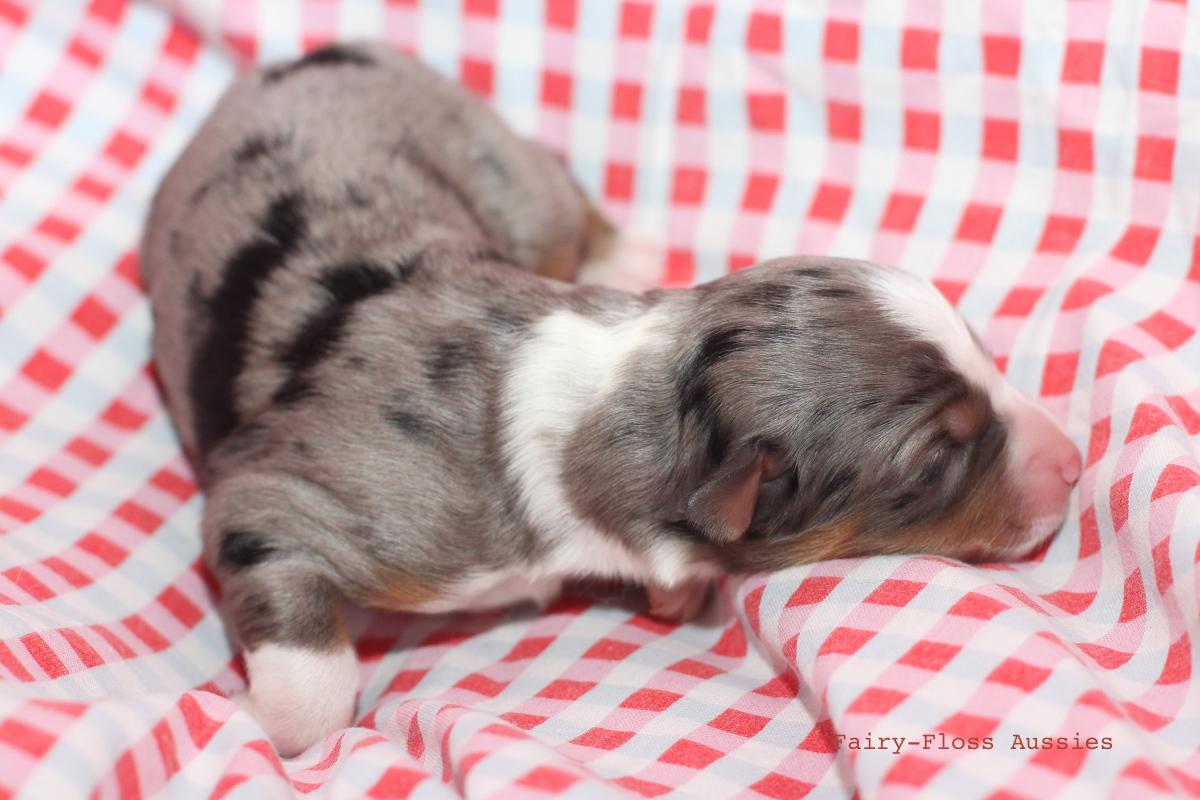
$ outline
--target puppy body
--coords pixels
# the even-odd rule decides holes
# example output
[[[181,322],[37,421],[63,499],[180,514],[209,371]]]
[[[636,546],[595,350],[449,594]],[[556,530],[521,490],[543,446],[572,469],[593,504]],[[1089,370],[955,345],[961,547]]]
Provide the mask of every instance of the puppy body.
[[[836,259],[783,258],[693,289],[636,294],[550,281],[534,273],[569,276],[581,260],[602,256],[609,234],[552,157],[514,136],[479,102],[412,61],[379,46],[336,47],[248,76],[233,87],[164,181],[153,205],[141,261],[155,314],[155,358],[173,418],[206,486],[203,538],[232,639],[246,649],[250,691],[240,699],[288,756],[351,722],[357,684],[340,601],[375,607],[436,612],[549,600],[569,577],[617,578],[645,584],[653,613],[683,619],[697,612],[713,577],[833,557],[884,552],[933,552],[972,560],[1021,557],[1059,527],[1079,455],[1043,412],[1004,382],[953,309],[928,284],[894,270]]]

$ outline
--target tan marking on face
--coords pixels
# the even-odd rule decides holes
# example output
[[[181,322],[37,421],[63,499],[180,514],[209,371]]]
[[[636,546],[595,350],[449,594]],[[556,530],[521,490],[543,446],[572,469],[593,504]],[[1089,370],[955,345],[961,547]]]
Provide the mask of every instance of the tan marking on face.
[[[861,532],[861,523],[856,517],[846,517],[830,525],[807,531],[801,535],[775,544],[776,552],[768,556],[771,569],[775,569],[856,555],[856,542]]]
[[[860,518],[850,516],[829,525],[807,531],[794,538],[767,544],[772,552],[763,555],[771,569],[810,563],[827,559],[892,554],[919,554],[945,556],[973,563],[1016,559],[1027,555],[1038,543],[1031,546],[1023,540],[1028,524],[1022,517],[1021,504],[1008,476],[1000,471],[990,474],[960,502],[940,517],[919,524],[897,529],[865,529]]]

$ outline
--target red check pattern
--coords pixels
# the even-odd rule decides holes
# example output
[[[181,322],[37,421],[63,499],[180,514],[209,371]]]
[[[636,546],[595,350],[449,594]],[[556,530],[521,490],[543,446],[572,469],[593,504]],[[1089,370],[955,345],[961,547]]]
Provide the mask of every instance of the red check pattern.
[[[1193,665],[1200,652],[1200,336],[1200,134],[1190,122],[1200,80],[1200,56],[1186,4],[1165,0],[959,4],[904,0],[897,4],[599,0],[305,0],[287,5],[251,0],[0,0],[0,797],[363,796],[373,798],[676,797],[680,798],[1200,796],[1200,705]],[[708,623],[669,627],[617,602],[564,598],[541,614],[437,617],[349,613],[363,671],[358,723],[293,761],[281,762],[255,723],[226,698],[245,683],[216,614],[196,535],[201,499],[161,405],[148,361],[149,312],[137,278],[137,236],[152,189],[238,68],[362,36],[384,39],[426,60],[486,97],[519,129],[559,150],[583,187],[619,223],[649,243],[665,284],[689,285],[785,252],[829,253],[895,263],[929,277],[974,324],[1006,373],[1063,421],[1086,457],[1067,526],[1033,562],[968,568],[943,559],[889,557],[836,562],[728,580]]]

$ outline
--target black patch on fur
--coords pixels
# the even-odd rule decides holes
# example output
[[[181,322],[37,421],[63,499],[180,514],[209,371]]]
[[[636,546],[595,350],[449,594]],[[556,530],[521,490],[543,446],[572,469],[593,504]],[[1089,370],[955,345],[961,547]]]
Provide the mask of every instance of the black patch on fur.
[[[313,51],[293,62],[267,69],[262,80],[266,84],[274,84],[299,71],[309,68],[347,65],[362,67],[371,67],[377,63],[365,53],[343,45],[331,45]]]
[[[311,566],[303,562],[297,562],[292,572],[274,576],[270,583],[251,573],[234,579],[233,586],[244,577],[250,583],[241,590],[229,610],[239,640],[251,650],[263,643],[292,644],[317,649],[330,647],[338,642],[343,630],[338,618],[339,594],[330,580],[311,571]]]
[[[190,204],[195,206],[201,203],[209,191],[219,185],[236,179],[242,170],[252,165],[260,159],[270,157],[274,159],[277,153],[292,142],[291,131],[268,136],[260,134],[248,137],[233,154],[233,169],[220,172],[202,183],[192,194],[189,199]]]
[[[223,532],[218,548],[218,560],[220,564],[234,573],[256,566],[272,556],[277,549],[268,538],[256,532],[236,529]]]
[[[526,327],[532,322],[528,315],[517,310],[510,304],[494,304],[486,307],[484,311],[485,317],[489,324],[502,331],[516,331]]]
[[[936,483],[940,481],[946,473],[949,466],[949,462],[945,452],[937,456],[927,463],[920,473],[919,480],[923,486],[928,486]]]
[[[439,342],[434,346],[432,355],[425,360],[425,368],[428,379],[437,387],[443,389],[451,388],[460,377],[475,371],[482,367],[487,356],[480,332],[469,328],[460,330]]]
[[[730,326],[711,331],[704,337],[696,354],[683,370],[677,380],[680,400],[680,411],[683,416],[696,412],[701,416],[707,416],[711,390],[709,385],[708,374],[712,368],[733,354],[749,346],[748,328],[741,326]]]
[[[242,164],[255,160],[265,155],[269,152],[269,147],[264,136],[259,135],[247,138],[234,154],[234,158],[235,162]]]
[[[250,320],[263,286],[298,248],[306,235],[307,223],[302,194],[291,193],[277,198],[260,221],[259,234],[236,251],[226,264],[220,286],[204,303],[208,329],[190,365],[189,390],[196,416],[195,423],[198,450],[201,456],[206,455],[216,443],[227,436],[240,422],[234,399],[235,382],[245,366]]]
[[[810,291],[813,295],[824,298],[837,300],[854,299],[862,298],[862,293],[856,288],[847,286],[822,286],[815,287]]]
[[[820,493],[818,499],[819,504],[831,503],[837,511],[842,510],[836,506],[836,500],[841,499],[843,506],[859,476],[858,470],[852,466],[847,466],[838,472],[825,484]]]
[[[424,437],[432,433],[432,426],[430,422],[410,412],[397,408],[386,409],[384,416],[387,423],[397,430],[406,435],[416,437]]]
[[[747,346],[746,338],[747,328],[737,326],[710,331],[703,341],[693,364],[693,370],[697,373],[702,373],[737,351],[743,349]]]
[[[348,183],[345,188],[346,197],[350,204],[358,208],[370,208],[373,204],[371,197],[358,185]]]
[[[301,328],[300,332],[280,355],[280,363],[294,373],[303,372],[329,354],[341,338],[348,311],[345,306],[334,306],[311,316]]]
[[[193,192],[189,198],[189,203],[193,206],[199,205],[209,191],[219,182],[223,179],[223,176],[218,176],[205,181]]]
[[[824,282],[830,282],[835,280],[835,276],[832,270],[827,267],[802,267],[790,271],[795,276],[807,280],[812,280]]]
[[[289,375],[272,396],[272,402],[285,406],[294,404],[318,396],[317,390],[303,374],[295,373]]]
[[[266,591],[250,593],[244,596],[233,611],[232,618],[240,640],[246,647],[253,647],[261,643],[277,640],[281,630],[280,623],[276,616],[275,607]]]
[[[407,279],[411,264],[398,264],[396,269],[390,269],[370,262],[354,261],[325,271],[318,280],[337,306],[350,306],[364,299],[387,291],[397,284]]]
[[[316,314],[307,321],[297,336],[280,355],[280,362],[295,375],[304,371],[328,355],[340,340],[349,309],[343,306],[335,306]]]
[[[357,304],[369,298],[386,292],[407,279],[412,264],[398,264],[391,269],[371,262],[353,261],[326,270],[316,280],[327,296],[326,305],[307,320],[295,338],[285,346],[279,356],[279,361],[288,371],[288,376],[273,398],[276,403],[285,404],[293,403],[312,395],[313,388],[306,375],[312,367],[330,355],[342,341],[345,328]]]
[[[853,283],[848,283],[845,277],[838,274],[826,267],[809,267],[791,271],[793,275],[801,279],[804,293],[816,298],[835,300],[868,300],[869,296],[862,287]]]
[[[786,313],[795,294],[794,288],[782,283],[759,283],[750,285],[745,292],[735,297],[733,302],[753,308],[775,313]]]
[[[247,138],[234,154],[234,160],[238,165],[245,166],[261,158],[268,156],[289,144],[291,140],[291,134],[279,134],[269,137],[262,134],[258,134]]]

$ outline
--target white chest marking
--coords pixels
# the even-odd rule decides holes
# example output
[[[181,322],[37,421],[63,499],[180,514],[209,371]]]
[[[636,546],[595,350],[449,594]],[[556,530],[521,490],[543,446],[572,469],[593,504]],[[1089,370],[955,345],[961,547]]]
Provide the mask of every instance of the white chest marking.
[[[678,548],[665,544],[644,555],[638,555],[577,516],[570,505],[560,476],[566,446],[585,413],[617,386],[623,366],[666,341],[666,313],[656,309],[609,325],[566,311],[555,312],[539,322],[530,340],[516,354],[504,388],[505,450],[531,521],[550,545],[550,555],[521,573],[523,578],[534,583],[570,576],[593,576],[663,582],[671,586],[686,577],[686,562]]]

